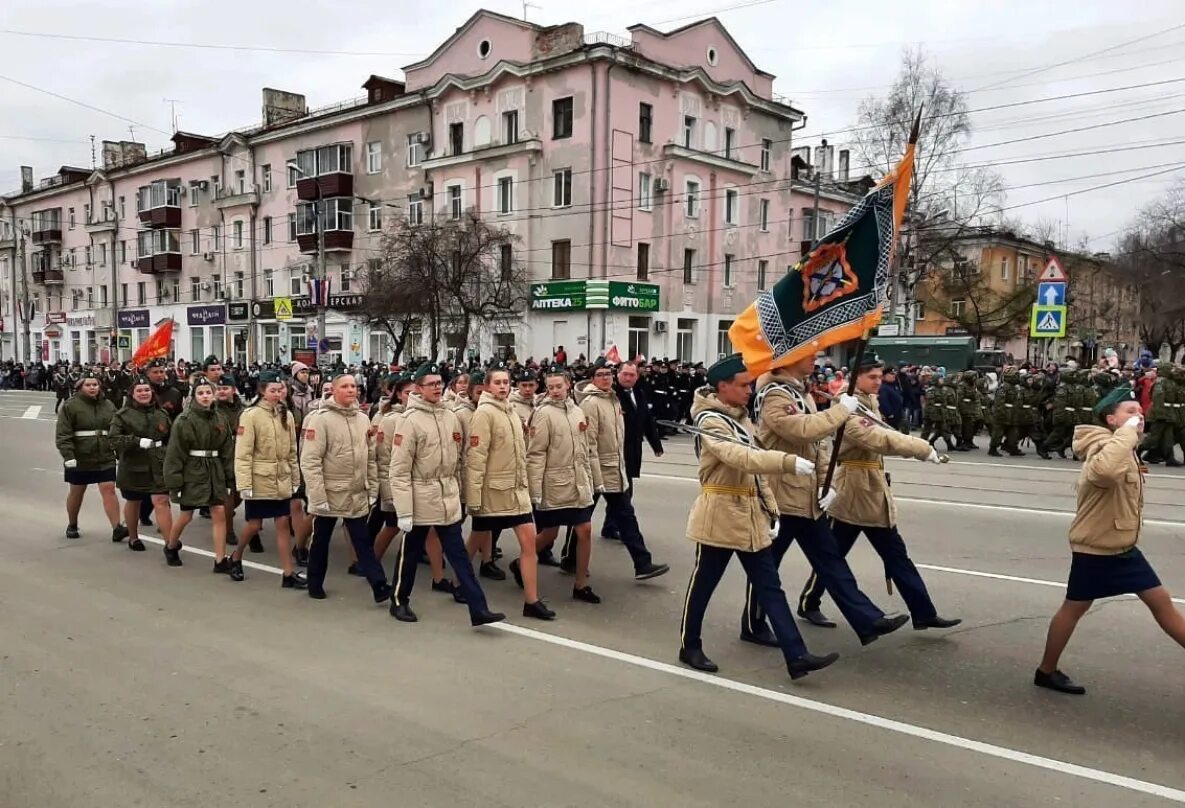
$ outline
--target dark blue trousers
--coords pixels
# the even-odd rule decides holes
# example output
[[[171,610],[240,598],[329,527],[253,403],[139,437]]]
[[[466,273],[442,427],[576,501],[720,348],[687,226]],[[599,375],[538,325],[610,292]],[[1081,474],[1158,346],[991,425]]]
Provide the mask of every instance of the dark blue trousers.
[[[394,575],[395,581],[395,593],[393,598],[396,605],[409,605],[420,558],[423,554],[426,540],[430,529],[434,527],[441,542],[443,552],[454,571],[461,591],[466,599],[471,616],[485,612],[488,608],[487,600],[473,571],[472,563],[468,556],[462,536],[462,521],[451,525],[439,526],[416,525],[409,534],[404,535]]]
[[[813,519],[806,517],[782,515],[779,520],[779,531],[771,547],[773,560],[779,565],[793,541],[797,540],[814,572],[812,578],[821,591],[825,588],[857,635],[865,636],[875,633],[871,625],[885,615],[861,590],[845,559],[847,548],[842,548],[828,526],[826,518]],[[742,618],[742,630],[760,634],[765,626],[765,616],[760,601],[754,596],[751,585],[746,591],[746,606]],[[800,600],[799,609],[819,608],[816,598],[813,606],[804,605],[805,600]]]
[[[916,621],[935,617],[937,612],[921,576],[908,554],[905,544],[896,527],[891,528],[859,526],[832,518],[831,529],[841,554],[846,557],[862,531],[867,537],[870,543],[883,561],[887,578],[892,581],[906,603],[912,618]],[[811,574],[799,600],[803,609],[818,609],[824,586],[819,586],[819,575]]]
[[[746,573],[749,588],[767,615],[785,658],[789,662],[807,653],[807,649],[795,623],[782,588],[773,554],[770,548],[749,552],[697,544],[695,564],[688,584],[681,629],[681,648],[689,650],[702,648],[701,636],[703,620],[712,595],[735,552]]]
[[[382,568],[375,558],[373,544],[370,538],[367,525],[368,517],[355,517],[342,520],[355,551],[359,570],[375,590],[386,584],[386,578]],[[308,588],[314,591],[323,590],[324,580],[327,572],[329,548],[333,533],[338,521],[338,517],[315,516],[307,572]]]
[[[652,563],[652,557],[645,544],[632,502],[632,483],[624,492],[598,494],[594,495],[594,506],[603,498],[606,502],[606,521],[612,524],[619,534],[622,543],[630,554],[636,571],[640,571]],[[574,557],[576,544],[573,530],[569,527],[562,553],[563,558]]]

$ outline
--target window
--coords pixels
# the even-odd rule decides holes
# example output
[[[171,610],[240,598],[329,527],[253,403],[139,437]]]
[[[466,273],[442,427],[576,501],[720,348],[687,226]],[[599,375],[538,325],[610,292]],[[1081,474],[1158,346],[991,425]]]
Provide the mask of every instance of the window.
[[[272,185],[271,164],[265,164],[261,166],[261,182],[263,193],[270,193],[272,189]]]
[[[191,334],[191,356],[196,357],[200,357],[205,355],[204,344],[204,330],[201,328],[192,328],[190,332]]]
[[[409,135],[408,136],[407,166],[412,167],[419,166],[423,160],[424,154],[424,146],[421,141],[423,136],[418,133]]]
[[[804,208],[802,211],[802,240],[813,242],[817,237],[815,223],[815,211],[811,208]]]
[[[630,316],[628,320],[628,355],[630,359],[640,356],[649,356],[648,340],[651,320],[646,316]]]
[[[340,290],[343,292],[348,292],[351,290],[352,272],[348,267],[342,267],[340,271]]]
[[[320,229],[327,231],[347,231],[353,229],[353,197],[338,197],[320,200],[321,227],[319,229],[315,214],[318,206],[311,202],[302,202],[297,205],[295,229],[297,236],[315,234]]]
[[[571,244],[570,240],[552,241],[552,279],[557,280],[570,279],[570,264]]]
[[[75,210],[72,206],[68,210],[68,229],[73,230],[75,227],[76,221]]]
[[[450,150],[450,155],[458,155],[464,153],[464,124],[460,122],[449,123],[448,134]]]
[[[243,249],[243,231],[244,229],[242,220],[236,220],[233,224],[234,249]]]
[[[696,320],[689,318],[679,318],[677,322],[676,343],[676,353],[680,362],[690,363],[694,354],[694,331]]]
[[[652,174],[645,172],[639,173],[638,182],[639,193],[638,200],[638,206],[640,210],[648,211],[652,209]]]
[[[1006,257],[1001,257],[1001,263],[1000,274],[1001,280],[1005,281],[1009,280],[1009,259]]]
[[[189,207],[195,207],[198,205],[200,196],[200,187],[197,182],[191,182],[189,185]]]
[[[647,143],[652,143],[653,108],[651,104],[645,103],[640,103],[639,108],[639,131],[638,138],[640,142]]]
[[[733,323],[733,320],[723,320],[718,323],[716,344],[717,358],[723,358],[734,352],[732,343],[729,337],[729,331]]]
[[[564,207],[571,206],[572,202],[572,170],[569,168],[553,172],[553,179],[554,188],[553,199],[553,207]]]
[[[462,214],[462,187],[459,185],[449,185],[448,190],[449,218],[455,220],[460,219]]]
[[[286,165],[287,172],[286,183],[286,187],[290,189],[295,188],[298,175],[296,167],[290,163]]]
[[[264,296],[269,298],[274,296],[274,270],[270,269],[264,269],[263,274],[263,288]]]
[[[498,204],[498,210],[500,214],[510,214],[513,210],[513,179],[509,177],[498,178],[497,184]]]
[[[695,283],[694,270],[694,265],[696,253],[695,249],[684,249],[683,258],[683,280],[684,284],[691,284]]]
[[[724,218],[726,223],[732,225],[737,224],[739,201],[738,192],[734,189],[727,189],[725,193],[725,203]]]
[[[137,283],[137,295],[138,305],[142,306],[145,305],[146,299],[146,283],[142,281]]]
[[[382,208],[381,203],[374,202],[370,202],[368,209],[368,231],[373,232],[378,231],[382,229]]]
[[[409,201],[408,206],[408,222],[411,224],[423,224],[424,218],[424,208],[423,201],[418,199]]]
[[[180,298],[180,285],[178,280],[173,280],[171,283],[171,288],[172,302],[178,303]]]
[[[236,271],[234,274],[234,282],[233,293],[235,298],[241,299],[244,295],[244,272],[240,271]]]
[[[700,197],[700,183],[697,181],[687,180],[685,184],[685,215],[692,218],[698,217],[699,213]]]
[[[294,273],[290,277],[290,294],[293,296],[299,296],[303,294],[304,278],[299,274]]]
[[[682,145],[689,149],[694,148],[697,121],[695,117],[691,116],[684,116],[683,121],[683,132]]]
[[[200,247],[200,237],[198,229],[194,228],[189,231],[191,245],[190,246],[190,254],[195,255],[201,252]]]
[[[512,280],[513,274],[513,250],[511,245],[503,243],[500,247],[500,266],[501,280],[506,281]]]
[[[518,142],[519,125],[518,110],[511,110],[502,113],[502,144],[513,144]]]
[[[106,266],[107,252],[107,247],[106,243],[99,243],[99,255],[98,266]]]
[[[216,252],[220,250],[221,246],[221,225],[213,225],[211,228],[211,236],[212,250]]]
[[[382,165],[381,142],[368,142],[365,147],[366,152],[367,170],[367,174],[376,174],[381,172]]]
[[[223,292],[222,278],[218,275],[214,275],[212,278],[212,283],[213,299],[218,300],[222,298]]]
[[[121,283],[120,290],[120,306],[125,308],[128,304],[128,283]]]
[[[88,268],[92,266],[93,262],[92,251],[92,246],[86,246],[84,251],[85,255],[85,264]]]
[[[235,173],[235,185],[237,194],[242,194],[246,193],[245,170],[237,170]]]
[[[124,196],[119,196],[118,201],[119,215],[121,219],[126,218],[126,205]]]
[[[87,307],[89,309],[94,309],[93,292],[93,287],[88,287],[86,291]]]
[[[166,285],[164,280],[158,279],[155,284],[155,302],[160,303],[166,302],[167,299],[166,294]]]
[[[108,288],[106,284],[104,284],[99,286],[100,296],[100,307],[105,309],[108,305]]]
[[[732,288],[735,284],[734,270],[735,260],[735,256],[731,254],[724,254],[724,265],[723,286],[726,288]]]
[[[83,211],[84,224],[91,224],[91,207],[89,203],[84,204]]]
[[[122,239],[119,243],[119,255],[118,262],[122,264],[127,262],[127,241]]]
[[[950,300],[950,313],[952,318],[960,318],[964,316],[966,301],[963,299]]]
[[[190,279],[190,300],[194,302],[199,302],[201,299],[201,286],[199,278],[193,275]]]
[[[172,181],[160,180],[138,188],[137,193],[137,210],[141,211],[167,207],[180,207],[182,191],[182,187],[179,181]],[[106,203],[104,203],[103,216],[107,217],[108,212]]]
[[[724,145],[723,156],[729,159],[735,159],[736,139],[736,130],[729,127],[725,127],[724,132]]]
[[[760,170],[770,172],[772,143],[772,139],[762,139],[761,143],[760,160]]]
[[[915,319],[920,321],[926,319],[926,312],[925,303],[919,301],[915,303]]]
[[[220,175],[216,175],[210,177],[211,199],[216,199],[222,197],[222,192],[221,179]]]
[[[262,243],[265,245],[271,244],[272,238],[272,217],[268,216],[262,218]]]
[[[637,246],[637,280],[642,281],[648,280],[649,272],[650,244],[646,243],[640,241]]]
[[[573,131],[573,97],[554,99],[552,105],[553,129],[553,139],[560,139],[572,137]]]
[[[763,199],[759,201],[759,229],[764,232],[769,232],[769,216],[770,204],[769,200]]]
[[[759,260],[757,264],[757,288],[760,292],[767,288],[766,280],[767,278],[768,260]]]
[[[288,214],[288,241],[292,243],[297,241],[296,215],[293,211]]]

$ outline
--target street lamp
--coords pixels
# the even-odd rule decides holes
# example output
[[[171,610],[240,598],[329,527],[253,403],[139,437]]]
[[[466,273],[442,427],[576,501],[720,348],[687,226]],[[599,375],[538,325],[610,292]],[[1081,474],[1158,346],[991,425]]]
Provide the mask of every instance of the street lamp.
[[[327,275],[321,205],[322,195],[319,181],[316,185],[316,196],[313,201],[314,218],[317,241],[317,266],[315,277],[322,282],[326,281]],[[316,354],[319,360],[322,355],[320,348],[320,340],[328,341],[326,330],[326,309],[328,301],[327,297],[317,309],[317,339]],[[286,163],[288,168],[307,178],[315,178],[303,169],[293,160]]]

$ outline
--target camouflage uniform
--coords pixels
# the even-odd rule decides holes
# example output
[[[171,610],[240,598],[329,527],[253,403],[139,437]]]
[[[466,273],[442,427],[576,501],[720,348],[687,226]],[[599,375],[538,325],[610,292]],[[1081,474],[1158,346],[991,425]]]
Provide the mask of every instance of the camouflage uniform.
[[[1065,460],[1065,451],[1070,445],[1075,425],[1077,424],[1077,412],[1072,382],[1075,372],[1067,370],[1062,372],[1051,402],[1052,428],[1039,452],[1043,458],[1050,459],[1050,452],[1055,452]]]
[[[955,448],[960,451],[968,451],[979,448],[974,444],[974,438],[978,430],[979,424],[983,419],[982,396],[977,384],[978,374],[972,370],[962,374],[958,385],[956,389],[958,401],[957,407],[961,422],[958,444]]]
[[[1155,463],[1166,461],[1168,465],[1178,465],[1173,453],[1177,419],[1176,414],[1179,409],[1176,405],[1179,395],[1179,386],[1173,380],[1174,371],[1170,365],[1158,369],[1158,375],[1152,389],[1152,405],[1147,415],[1147,433],[1142,447],[1147,462]]]
[[[1017,445],[1021,434],[1022,421],[1023,393],[1019,376],[1015,371],[1003,374],[1000,385],[995,394],[994,420],[989,451],[990,456],[1000,457],[999,449],[1001,445],[1011,456],[1024,456]]]

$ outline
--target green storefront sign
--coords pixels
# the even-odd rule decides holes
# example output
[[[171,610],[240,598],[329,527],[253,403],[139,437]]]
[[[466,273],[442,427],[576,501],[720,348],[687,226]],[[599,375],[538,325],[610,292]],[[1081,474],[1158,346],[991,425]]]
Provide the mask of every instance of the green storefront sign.
[[[650,312],[659,311],[659,286],[647,283],[598,280],[537,282],[531,286],[530,309],[538,311],[564,311],[592,309],[611,309]]]

